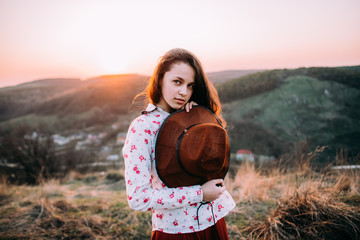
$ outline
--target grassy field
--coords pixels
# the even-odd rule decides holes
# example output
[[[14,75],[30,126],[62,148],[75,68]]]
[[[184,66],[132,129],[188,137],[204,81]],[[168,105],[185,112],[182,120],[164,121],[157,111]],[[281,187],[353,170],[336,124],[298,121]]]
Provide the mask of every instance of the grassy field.
[[[297,154],[295,168],[279,166],[256,167],[251,163],[233,164],[226,179],[226,185],[238,206],[226,217],[230,239],[359,239],[360,229],[360,173],[354,169],[346,172],[335,172],[329,169],[325,169],[321,172],[316,172],[311,169],[309,163],[314,153]],[[24,186],[8,185],[4,179],[0,185],[0,239],[150,239],[151,231],[151,212],[137,212],[130,209],[127,204],[124,180],[122,170],[116,171],[109,171],[82,175],[78,173],[72,173],[63,181],[55,180],[45,182],[37,186]]]

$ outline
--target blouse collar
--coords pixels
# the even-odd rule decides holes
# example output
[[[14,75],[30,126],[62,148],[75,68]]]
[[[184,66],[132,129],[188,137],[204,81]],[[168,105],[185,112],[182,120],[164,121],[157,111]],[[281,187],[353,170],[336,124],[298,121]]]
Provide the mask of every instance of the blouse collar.
[[[168,114],[170,114],[161,108],[154,105],[150,103],[145,110],[140,113],[145,114],[147,114],[156,110],[156,109],[161,112],[163,112]]]

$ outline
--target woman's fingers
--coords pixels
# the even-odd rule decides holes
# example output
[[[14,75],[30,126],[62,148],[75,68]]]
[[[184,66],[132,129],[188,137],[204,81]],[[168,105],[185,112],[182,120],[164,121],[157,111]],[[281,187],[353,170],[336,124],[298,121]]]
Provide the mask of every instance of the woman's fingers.
[[[215,180],[211,180],[202,185],[203,195],[203,200],[206,201],[212,201],[218,198],[226,189],[223,179],[213,179]]]
[[[185,104],[185,108],[186,112],[189,112],[192,108],[194,106],[198,105],[196,102],[192,101],[190,102],[189,102]]]

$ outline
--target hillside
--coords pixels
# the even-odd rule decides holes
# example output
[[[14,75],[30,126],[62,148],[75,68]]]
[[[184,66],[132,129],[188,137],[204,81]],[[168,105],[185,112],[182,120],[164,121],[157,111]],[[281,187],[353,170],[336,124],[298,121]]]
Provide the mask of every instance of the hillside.
[[[63,130],[67,128],[92,125],[107,122],[116,119],[116,115],[129,113],[129,107],[135,95],[142,91],[146,85],[147,77],[134,74],[127,75],[115,75],[101,76],[83,81],[77,80],[60,80],[56,79],[48,80],[41,80],[16,86],[11,88],[4,88],[0,93],[0,99],[2,99],[2,104],[0,108],[1,113],[1,117],[0,121],[4,123],[19,123],[42,124],[46,122],[59,130]]]
[[[283,153],[289,151],[301,140],[308,140],[312,147],[321,146],[328,146],[322,156],[321,161],[327,161],[342,149],[347,150],[351,156],[356,156],[360,151],[359,137],[360,133],[360,74],[350,70],[327,68],[309,68],[311,69],[277,70],[254,74],[218,85],[220,96],[224,101],[224,115],[232,129],[229,131],[233,151],[242,148],[248,148],[260,154],[279,156]],[[238,89],[238,96],[234,89],[235,85]]]
[[[337,82],[345,85],[349,87],[360,89],[360,76],[357,65],[353,67],[334,68],[324,67],[319,67],[292,69],[282,69],[259,72],[225,82],[217,84],[216,87],[223,103],[245,98],[260,94],[275,89],[281,85],[287,77],[299,75],[312,77],[320,80]]]
[[[262,70],[228,70],[226,71],[213,72],[207,73],[208,80],[209,79],[214,84],[219,84],[227,81],[230,80],[242,77],[254,73],[264,71]]]
[[[67,90],[75,88],[81,85],[83,83],[78,79],[44,79],[38,80],[32,82],[26,83],[11,87],[0,88],[0,121],[23,115],[25,111],[31,107],[35,104],[46,101],[51,98],[55,96],[63,94]]]
[[[110,113],[119,114],[123,114],[127,113],[133,97],[144,89],[147,79],[145,76],[135,75],[115,75],[113,76],[104,76],[88,80],[83,83],[82,86],[65,93],[60,96],[55,97],[50,100],[40,104],[34,107],[32,112],[39,114],[43,114],[47,115],[52,114],[65,115],[82,113],[95,108],[108,108]]]
[[[135,74],[124,74],[120,75],[108,75],[95,77],[81,81],[78,79],[44,79],[22,84],[12,87],[0,88],[0,124],[29,124],[34,126],[47,124],[56,130],[62,130],[70,128],[76,128],[115,121],[117,115],[127,115],[128,112],[134,110],[140,111],[143,106],[137,104],[132,105],[133,98],[145,88],[147,81],[149,77]],[[208,74],[211,81],[218,82],[222,82],[258,71],[258,70],[235,70],[231,71],[214,72]]]

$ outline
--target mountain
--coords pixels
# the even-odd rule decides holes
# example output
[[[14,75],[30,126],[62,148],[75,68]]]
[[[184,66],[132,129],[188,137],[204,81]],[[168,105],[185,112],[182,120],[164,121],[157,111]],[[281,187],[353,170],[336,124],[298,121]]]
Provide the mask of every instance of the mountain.
[[[11,87],[0,89],[0,120],[3,124],[16,122],[22,124],[24,123],[33,125],[46,123],[54,126],[55,129],[64,129],[73,127],[86,126],[97,123],[101,123],[115,119],[118,114],[127,114],[133,98],[145,88],[148,77],[135,74],[124,74],[122,75],[111,75],[101,76],[81,81],[78,79],[53,79],[39,80]]]
[[[327,161],[339,151],[344,150],[351,156],[355,158],[360,152],[360,73],[350,68],[309,68],[272,70],[253,74],[236,79],[217,85],[220,97],[223,101],[224,115],[230,126],[229,134],[233,151],[242,148],[248,148],[259,154],[279,156],[285,152],[289,151],[300,141],[304,140],[308,141],[313,150],[318,146],[327,146],[320,161]]]
[[[3,121],[21,115],[34,105],[48,100],[53,97],[62,94],[66,91],[70,89],[76,88],[82,84],[80,79],[66,79],[61,78],[57,79],[44,79],[26,83],[11,87],[0,88],[0,121]]]
[[[54,114],[63,115],[83,113],[95,108],[106,108],[110,109],[110,112],[116,114],[126,114],[130,104],[135,95],[143,90],[146,85],[147,77],[133,74],[129,75],[114,75],[102,76],[84,81],[82,85],[65,92],[58,96],[52,98],[47,101],[37,105],[32,108],[32,112],[47,115]]]
[[[318,162],[327,162],[333,160],[337,152],[344,151],[349,155],[349,159],[355,159],[360,152],[360,66],[347,66],[345,67],[320,67],[289,69],[279,69],[249,72],[243,71],[226,71],[208,74],[209,79],[214,82],[223,106],[223,114],[228,124],[232,152],[243,148],[252,150],[257,154],[279,157],[285,153],[293,151],[295,146],[301,141],[305,140],[309,142],[311,149],[321,146],[327,146]],[[142,108],[135,104],[136,112],[131,113],[134,97],[143,91],[149,77],[134,74],[100,76],[82,81],[78,79],[47,79],[0,89],[0,125],[7,127],[16,124],[27,124],[33,126],[47,125],[54,131],[76,130],[92,126],[110,124],[121,119],[124,132],[127,128],[129,123]]]
[[[128,113],[134,97],[143,91],[147,83],[148,76],[133,74],[123,74],[119,75],[108,75],[100,76],[84,80],[59,78],[55,79],[42,79],[26,83],[11,87],[0,88],[0,122],[16,122],[35,123],[44,121],[49,123],[50,125],[54,124],[65,128],[78,125],[69,122],[81,122],[86,125],[92,124],[96,122],[105,122],[109,120],[114,119],[116,115]],[[235,71],[228,71],[209,73],[209,79],[215,82],[221,82],[251,73],[258,70],[243,70]],[[143,106],[134,106],[139,110]],[[64,120],[65,116],[69,121]],[[61,124],[55,122],[59,122],[60,119]]]

